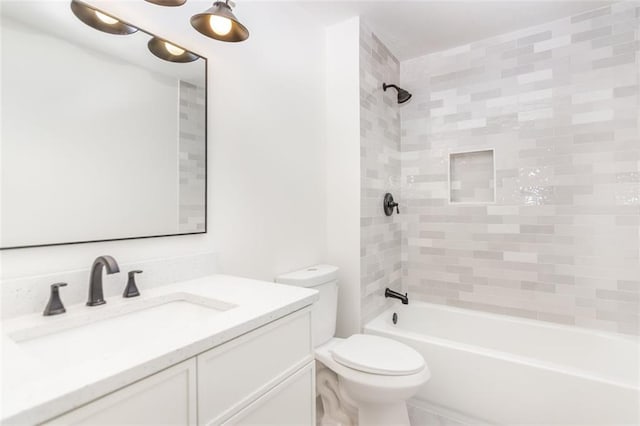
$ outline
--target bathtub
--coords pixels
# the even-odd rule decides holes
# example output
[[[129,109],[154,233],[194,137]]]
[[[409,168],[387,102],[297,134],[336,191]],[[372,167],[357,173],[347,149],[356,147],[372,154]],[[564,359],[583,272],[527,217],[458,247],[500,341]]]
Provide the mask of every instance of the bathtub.
[[[465,423],[586,425],[591,424],[612,425],[640,423],[640,343],[636,338],[537,321],[419,302],[412,302],[408,305],[397,305],[367,323],[363,332],[388,337],[406,343],[422,353],[433,376],[408,405],[448,419]],[[397,324],[393,325],[392,316],[397,312]]]

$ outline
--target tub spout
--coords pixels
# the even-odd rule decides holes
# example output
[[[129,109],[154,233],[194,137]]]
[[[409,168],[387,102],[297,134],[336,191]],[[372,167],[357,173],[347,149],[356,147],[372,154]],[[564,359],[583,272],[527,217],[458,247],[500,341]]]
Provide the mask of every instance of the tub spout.
[[[401,300],[402,304],[403,304],[407,305],[409,302],[407,293],[403,294],[397,292],[389,289],[390,288],[386,288],[385,291],[385,298],[395,298]]]

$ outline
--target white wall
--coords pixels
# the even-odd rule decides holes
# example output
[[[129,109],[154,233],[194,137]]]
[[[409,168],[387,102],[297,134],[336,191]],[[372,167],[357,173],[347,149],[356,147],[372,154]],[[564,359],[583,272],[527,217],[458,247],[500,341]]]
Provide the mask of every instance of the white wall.
[[[145,2],[109,1],[101,4],[104,9],[188,48],[209,58],[208,152],[209,172],[209,234],[6,251],[1,252],[3,278],[23,276],[88,267],[97,255],[110,254],[123,263],[216,250],[219,254],[221,272],[270,280],[278,273],[323,261],[326,255],[325,141],[324,113],[325,103],[323,29],[312,22],[311,18],[294,3],[275,9],[268,3],[240,2],[235,13],[251,30],[249,41],[238,44],[227,44],[206,38],[193,30],[189,23],[189,16],[209,6],[203,2],[190,2],[179,8],[162,8]]]
[[[326,31],[327,119],[327,238],[328,262],[340,268],[339,278],[340,282],[337,333],[341,336],[347,336],[360,331],[360,144],[360,118],[359,39],[360,23],[357,17],[329,27]]]
[[[325,146],[323,29],[311,21],[304,11],[296,18],[287,14],[299,10],[292,2],[275,11],[270,3],[251,4],[241,3],[236,11],[247,23],[252,33],[247,45],[225,45],[211,60],[212,83],[210,105],[214,112],[210,120],[211,176],[211,231],[219,244],[221,267],[225,272],[271,280],[275,275],[323,261],[326,254],[325,220]]]

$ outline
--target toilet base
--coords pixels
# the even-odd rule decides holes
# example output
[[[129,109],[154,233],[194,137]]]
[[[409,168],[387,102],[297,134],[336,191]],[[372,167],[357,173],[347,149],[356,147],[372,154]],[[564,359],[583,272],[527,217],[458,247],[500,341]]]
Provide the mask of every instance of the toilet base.
[[[358,426],[357,415],[357,410],[353,405],[349,404],[348,399],[341,394],[339,387],[339,381],[335,372],[325,366],[316,360],[316,382],[317,394],[320,399],[322,408],[322,414],[318,420],[318,425],[323,426]]]

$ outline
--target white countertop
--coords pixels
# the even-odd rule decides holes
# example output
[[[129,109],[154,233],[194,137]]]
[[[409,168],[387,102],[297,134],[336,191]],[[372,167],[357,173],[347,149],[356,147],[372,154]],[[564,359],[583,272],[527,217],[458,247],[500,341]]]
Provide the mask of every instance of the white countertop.
[[[130,299],[112,297],[107,299],[107,304],[96,307],[88,307],[83,304],[68,306],[65,314],[49,317],[38,314],[28,315],[2,322],[2,412],[0,420],[1,424],[34,424],[50,419],[152,374],[196,355],[313,303],[318,298],[316,290],[222,275],[213,275],[207,277],[148,290],[141,288],[142,296]],[[150,344],[119,348],[109,352],[108,356],[95,359],[82,358],[66,367],[54,368],[25,352],[12,338],[20,330],[31,329],[57,321],[88,318],[108,312],[111,318],[116,310],[126,311],[129,303],[140,303],[174,293],[185,293],[194,297],[212,298],[236,306],[206,321],[199,321],[176,332],[162,334]],[[53,347],[51,355],[54,359],[64,357],[65,348]]]

